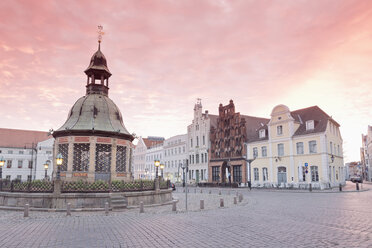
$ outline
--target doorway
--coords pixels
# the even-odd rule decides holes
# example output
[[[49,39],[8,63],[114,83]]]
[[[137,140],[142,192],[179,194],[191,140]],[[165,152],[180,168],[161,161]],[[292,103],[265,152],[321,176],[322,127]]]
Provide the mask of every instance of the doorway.
[[[287,180],[286,167],[278,167],[278,184],[285,183],[287,183]]]

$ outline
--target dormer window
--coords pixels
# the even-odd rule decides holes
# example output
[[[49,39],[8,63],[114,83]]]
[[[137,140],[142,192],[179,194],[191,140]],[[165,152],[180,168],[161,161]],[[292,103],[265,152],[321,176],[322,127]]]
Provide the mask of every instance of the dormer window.
[[[306,130],[308,131],[309,130],[313,130],[314,128],[314,120],[308,120],[310,121],[306,121]]]
[[[263,129],[259,131],[259,138],[265,138],[265,129]]]

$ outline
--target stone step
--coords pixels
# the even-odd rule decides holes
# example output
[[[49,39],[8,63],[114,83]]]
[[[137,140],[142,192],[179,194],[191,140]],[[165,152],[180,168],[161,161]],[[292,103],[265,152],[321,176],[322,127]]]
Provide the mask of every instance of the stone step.
[[[111,206],[112,210],[114,211],[118,211],[123,210],[127,208],[127,200],[122,196],[119,195],[115,196],[110,196]]]

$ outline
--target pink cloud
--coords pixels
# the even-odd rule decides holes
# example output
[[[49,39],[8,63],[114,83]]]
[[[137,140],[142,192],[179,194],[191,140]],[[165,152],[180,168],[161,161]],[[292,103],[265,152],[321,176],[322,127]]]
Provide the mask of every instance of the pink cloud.
[[[207,1],[190,1],[65,1],[61,2],[45,1],[0,1],[0,14],[2,20],[0,27],[0,99],[2,103],[0,116],[7,116],[1,122],[3,127],[47,130],[51,127],[56,128],[63,124],[70,106],[81,96],[85,94],[85,76],[83,72],[88,65],[91,56],[97,48],[96,37],[96,25],[102,24],[106,33],[103,38],[102,49],[108,60],[108,65],[113,75],[110,82],[110,96],[122,110],[126,126],[130,131],[142,135],[162,135],[167,137],[180,133],[185,133],[187,124],[191,121],[194,100],[198,97],[203,98],[204,107],[216,114],[219,102],[226,103],[231,97],[236,102],[237,110],[245,114],[268,117],[272,108],[279,103],[285,103],[292,109],[318,104],[344,126],[345,132],[344,140],[349,140],[348,157],[358,160],[360,143],[355,143],[370,122],[371,117],[369,94],[372,90],[370,71],[372,18],[370,14],[371,3],[367,1]],[[293,97],[301,94],[307,82],[322,82],[328,80],[333,85],[338,85],[337,90],[321,94],[322,84],[306,87],[307,93],[300,99]],[[348,121],[347,112],[359,113],[353,116],[360,124],[354,133],[348,131],[354,128]],[[349,91],[361,96],[359,102],[350,96]],[[32,117],[25,122],[24,117]]]

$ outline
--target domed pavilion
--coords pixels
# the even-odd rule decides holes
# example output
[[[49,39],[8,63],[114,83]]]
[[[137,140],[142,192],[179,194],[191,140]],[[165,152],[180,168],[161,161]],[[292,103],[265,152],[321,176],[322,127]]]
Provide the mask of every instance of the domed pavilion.
[[[53,132],[55,140],[54,156],[60,153],[64,159],[60,168],[60,175],[62,180],[72,181],[84,179],[88,181],[103,180],[107,181],[111,180],[121,180],[128,181],[132,179],[131,165],[133,145],[132,142],[134,138],[128,131],[124,125],[122,115],[116,104],[108,97],[110,72],[107,65],[107,61],[100,48],[100,39],[99,41],[98,50],[92,57],[89,65],[85,72],[87,76],[86,91],[86,95],[77,100],[69,112],[67,120],[59,129]]]

